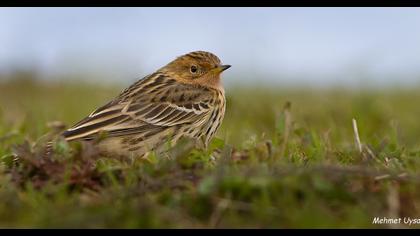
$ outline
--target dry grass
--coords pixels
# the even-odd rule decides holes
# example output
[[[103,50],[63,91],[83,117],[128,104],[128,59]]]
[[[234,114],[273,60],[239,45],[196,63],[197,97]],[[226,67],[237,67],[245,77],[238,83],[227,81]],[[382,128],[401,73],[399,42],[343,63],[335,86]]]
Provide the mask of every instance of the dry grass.
[[[152,155],[148,160],[121,160],[111,157],[101,157],[91,146],[61,141],[54,146],[53,155],[46,159],[42,154],[45,150],[46,135],[72,124],[117,94],[121,88],[99,87],[86,84],[44,84],[29,80],[16,79],[0,85],[0,200],[0,227],[21,227],[154,228],[197,228],[302,228],[345,228],[410,227],[406,225],[372,225],[373,217],[418,217],[420,213],[420,141],[418,137],[420,130],[420,107],[416,102],[420,95],[417,89],[398,90],[352,91],[340,89],[321,90],[301,89],[259,89],[237,88],[228,89],[227,115],[218,136],[207,151],[176,148],[174,158],[168,159]],[[214,161],[210,157],[216,149],[221,150]]]

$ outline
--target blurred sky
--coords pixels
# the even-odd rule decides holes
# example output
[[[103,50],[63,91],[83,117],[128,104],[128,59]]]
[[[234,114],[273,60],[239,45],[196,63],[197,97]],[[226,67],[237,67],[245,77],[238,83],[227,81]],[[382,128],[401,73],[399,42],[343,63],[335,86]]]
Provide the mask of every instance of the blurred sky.
[[[0,8],[0,74],[19,67],[38,69],[45,79],[56,79],[66,75],[84,75],[83,79],[97,79],[127,83],[154,71],[179,55],[196,50],[208,50],[219,56],[223,62],[233,67],[224,73],[225,82],[231,85],[253,82],[269,84],[343,85],[355,85],[412,84],[420,81],[420,8],[230,8]]]

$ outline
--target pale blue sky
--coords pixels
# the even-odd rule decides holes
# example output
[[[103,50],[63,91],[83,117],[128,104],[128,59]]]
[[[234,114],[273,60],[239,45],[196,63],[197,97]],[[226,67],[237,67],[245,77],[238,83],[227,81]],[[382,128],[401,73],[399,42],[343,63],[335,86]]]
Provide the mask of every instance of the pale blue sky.
[[[139,77],[154,71],[179,55],[195,50],[205,50],[213,52],[219,56],[222,61],[233,66],[224,75],[229,84],[239,84],[251,81],[269,84],[303,83],[308,85],[365,84],[410,84],[420,82],[420,8],[0,8],[0,71],[6,71],[17,66],[25,66],[39,68],[45,78],[53,79],[66,74],[76,75],[90,73],[85,79],[97,79],[120,81],[125,84]],[[370,75],[369,79],[364,75]]]

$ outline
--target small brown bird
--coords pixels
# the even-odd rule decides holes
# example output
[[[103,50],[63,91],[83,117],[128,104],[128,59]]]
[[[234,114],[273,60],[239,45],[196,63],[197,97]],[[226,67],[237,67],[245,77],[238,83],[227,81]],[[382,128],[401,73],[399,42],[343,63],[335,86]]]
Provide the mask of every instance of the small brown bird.
[[[181,138],[186,137],[191,138],[199,142],[206,148],[210,140],[214,135],[222,122],[225,112],[226,101],[220,75],[225,70],[231,65],[222,65],[219,58],[210,52],[200,51],[195,51],[179,57],[155,72],[139,80],[125,90],[117,97],[105,105],[95,110],[88,116],[62,134],[67,141],[79,140],[90,141],[105,133],[105,138],[97,144],[100,149],[108,153],[129,156],[143,157],[152,151],[156,151],[169,141],[173,145]]]

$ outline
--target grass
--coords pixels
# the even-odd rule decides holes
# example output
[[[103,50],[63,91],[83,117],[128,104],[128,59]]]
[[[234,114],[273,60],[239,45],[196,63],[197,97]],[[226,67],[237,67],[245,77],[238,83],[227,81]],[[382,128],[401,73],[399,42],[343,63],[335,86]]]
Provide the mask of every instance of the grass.
[[[58,142],[53,158],[45,159],[41,154],[45,141],[43,135],[54,130],[54,121],[59,121],[68,126],[78,121],[98,106],[117,95],[122,87],[97,85],[85,83],[43,83],[32,80],[15,79],[0,84],[0,200],[0,227],[71,228],[222,228],[365,228],[420,227],[415,225],[372,224],[374,217],[403,217],[420,218],[420,138],[420,123],[419,88],[362,90],[291,88],[228,88],[227,114],[221,128],[208,151],[189,150],[170,159],[155,156],[147,160],[126,161],[98,156],[91,147],[77,143]],[[357,122],[362,151],[356,144],[352,121],[353,117]],[[216,148],[222,151],[215,161],[209,157]]]

